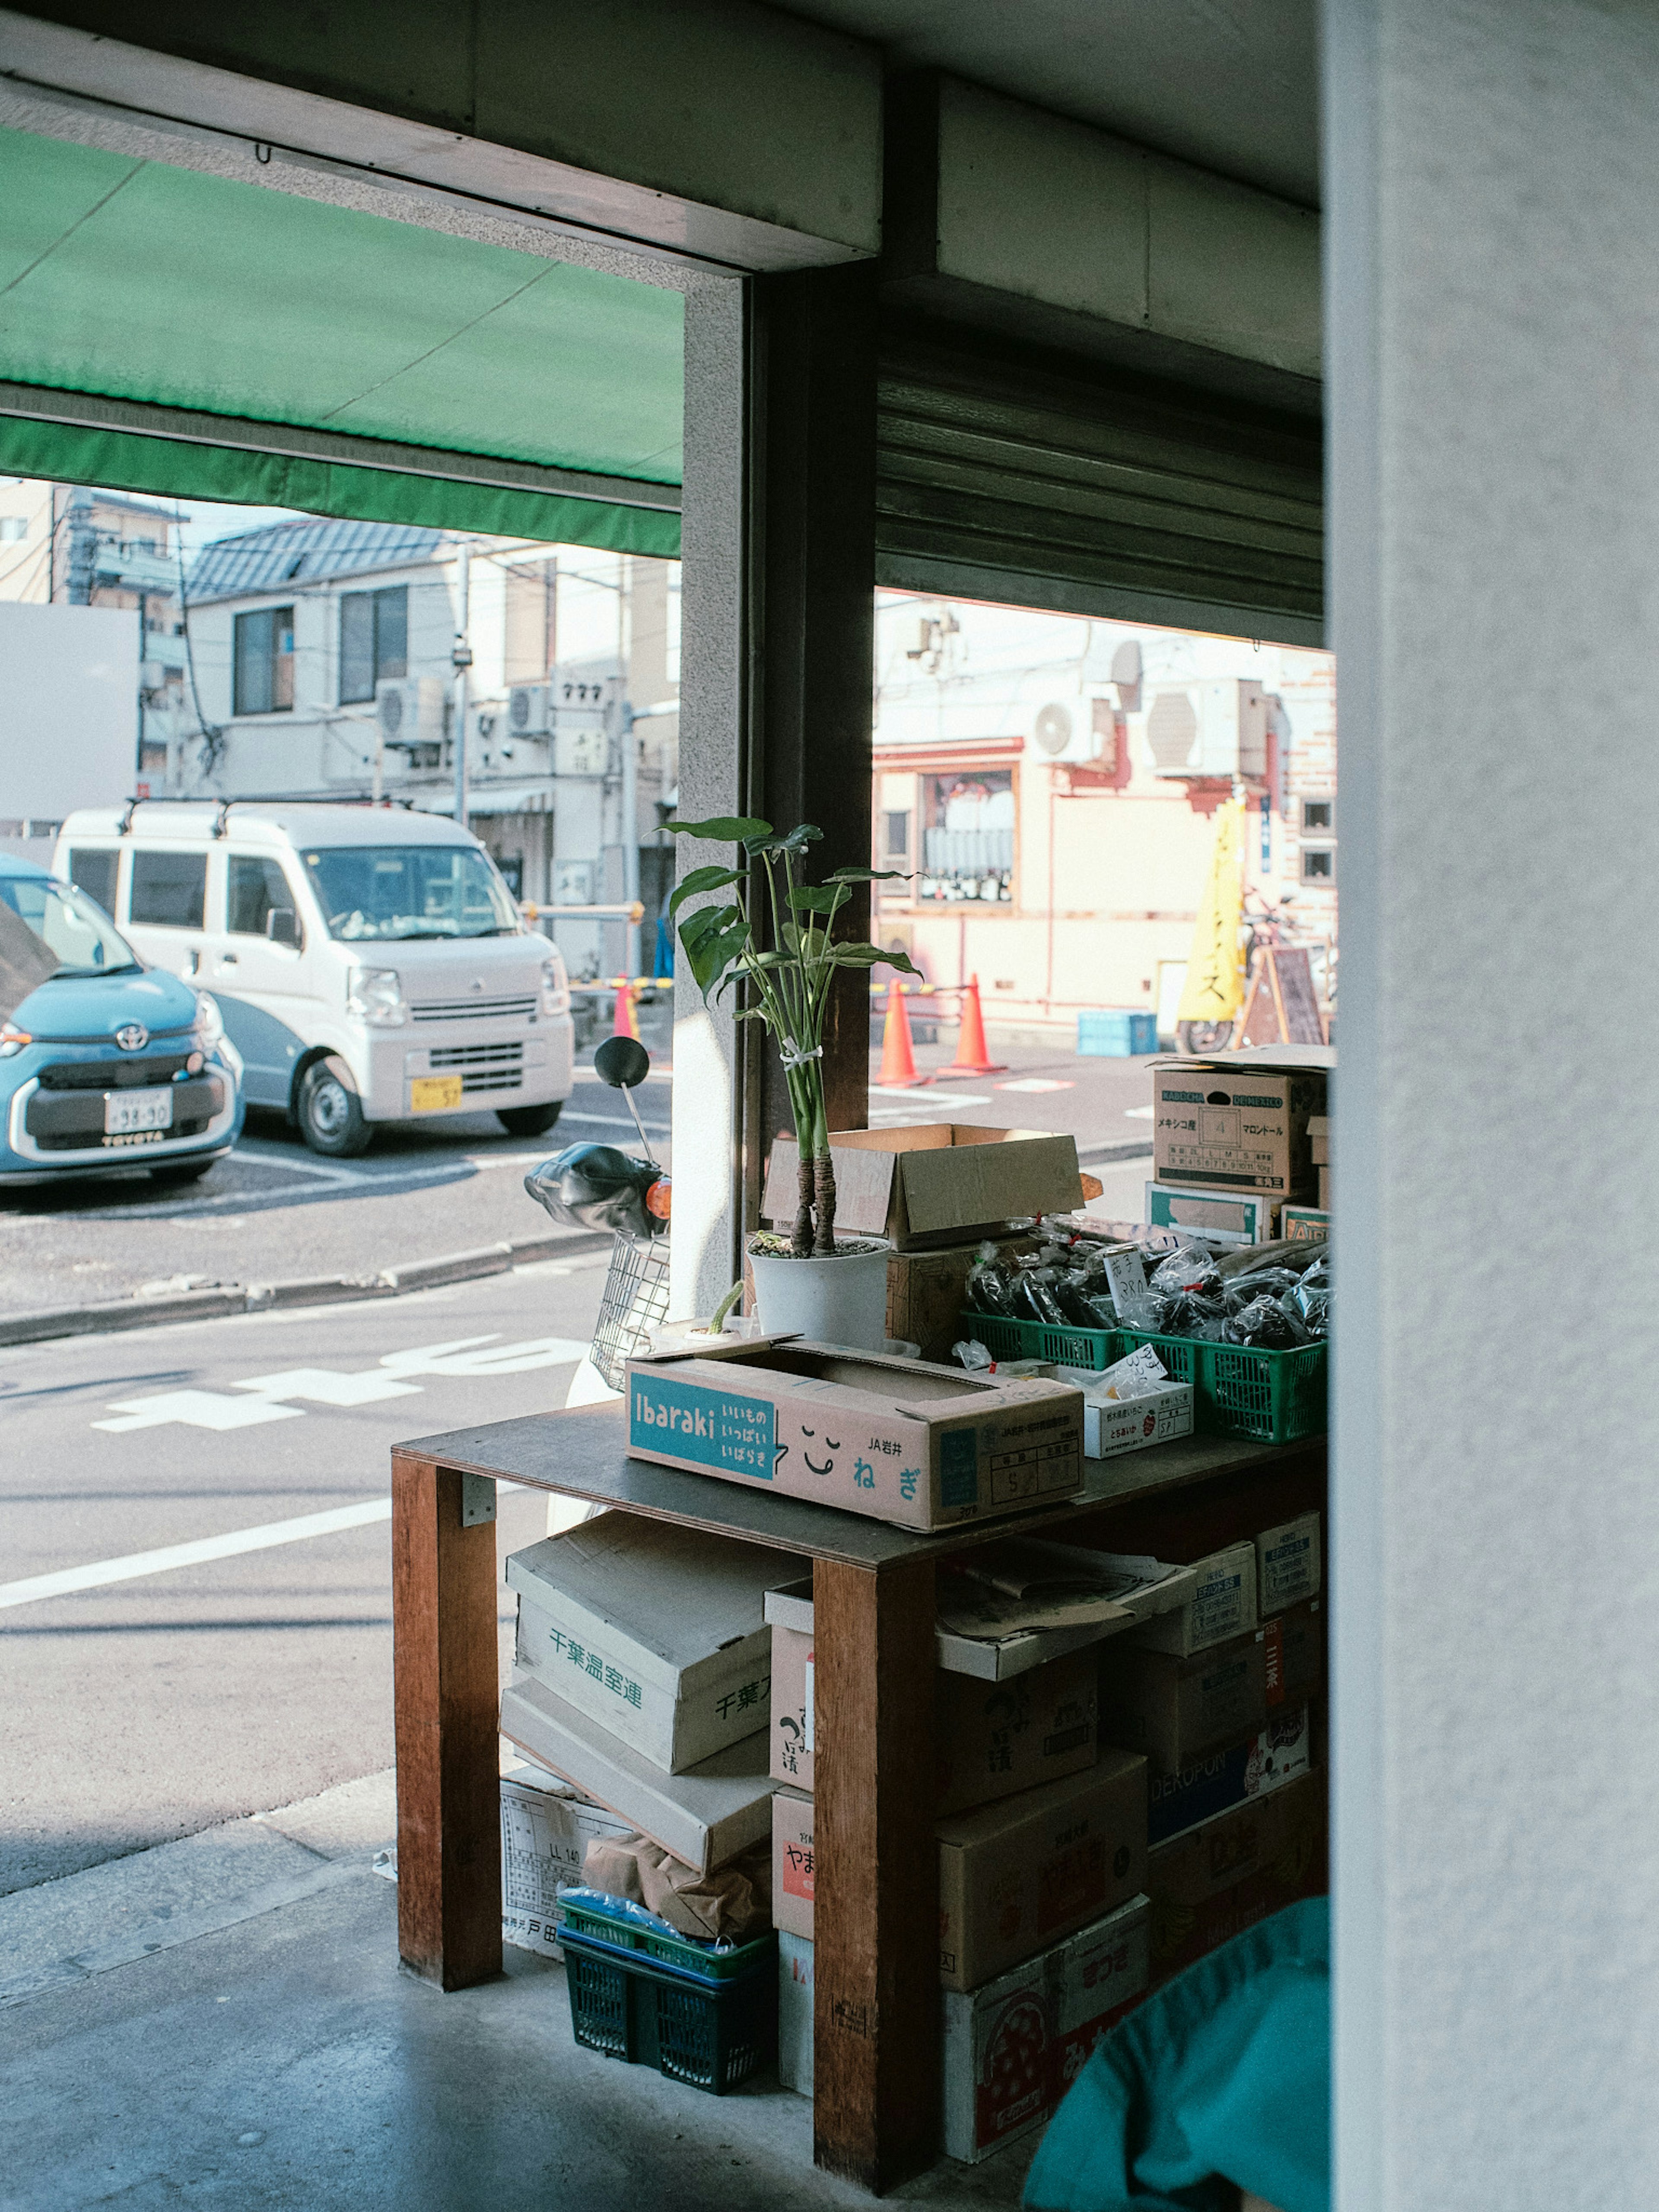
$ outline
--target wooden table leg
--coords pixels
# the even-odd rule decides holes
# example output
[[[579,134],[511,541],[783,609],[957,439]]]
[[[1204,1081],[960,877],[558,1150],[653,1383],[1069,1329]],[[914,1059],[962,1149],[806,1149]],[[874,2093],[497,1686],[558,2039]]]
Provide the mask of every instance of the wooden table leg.
[[[404,1965],[447,1990],[474,1985],[501,1972],[498,1722],[499,1718],[495,1532],[493,1519],[464,1526],[462,1473],[396,1451],[392,1457],[392,1566],[398,1827],[399,1950]]]
[[[935,1656],[933,1569],[931,1560],[882,1573],[820,1559],[814,1567],[815,1900],[815,2161],[879,2193],[931,2164],[939,2154],[940,2017],[938,1962],[938,1857],[935,1837],[936,1759],[933,1734]]]

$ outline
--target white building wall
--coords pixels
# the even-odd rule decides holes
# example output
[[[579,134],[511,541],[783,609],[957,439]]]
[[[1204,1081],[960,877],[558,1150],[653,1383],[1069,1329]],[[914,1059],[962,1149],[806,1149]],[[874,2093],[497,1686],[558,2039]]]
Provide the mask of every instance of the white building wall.
[[[1653,1386],[1659,1267],[1645,1200],[1659,1182],[1659,1032],[1643,1017],[1653,975],[1655,611],[1659,605],[1659,9],[1583,0],[1327,0],[1325,104],[1334,641],[1342,683],[1344,1003],[1335,1136],[1341,1191],[1342,1326],[1336,1345],[1334,1540],[1337,2191],[1339,2212],[1595,2212],[1650,2203],[1659,2166],[1659,1394]]]

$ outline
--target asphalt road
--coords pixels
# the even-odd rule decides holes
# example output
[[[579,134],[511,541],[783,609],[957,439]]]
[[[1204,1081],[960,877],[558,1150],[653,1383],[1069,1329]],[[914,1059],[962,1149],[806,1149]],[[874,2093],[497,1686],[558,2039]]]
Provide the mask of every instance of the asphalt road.
[[[238,1150],[188,1190],[161,1194],[142,1171],[0,1192],[0,1315],[143,1296],[147,1286],[177,1289],[364,1273],[499,1242],[547,1233],[552,1224],[521,1189],[526,1170],[564,1144],[586,1139],[638,1147],[623,1100],[584,1066],[556,1129],[537,1139],[507,1138],[492,1114],[456,1115],[383,1127],[365,1155],[343,1162],[320,1161],[276,1115],[253,1115]],[[940,1119],[1072,1132],[1084,1154],[1150,1135],[1149,1085],[1145,1060],[1081,1060],[1062,1048],[1008,1048],[1008,1067],[984,1075],[951,1073],[949,1046],[917,1048],[917,1069],[935,1079],[913,1091],[882,1088],[879,1054],[872,1054],[871,1124],[881,1127]],[[662,1065],[635,1096],[653,1148],[668,1165],[672,1073]]]
[[[560,1407],[593,1323],[608,1255],[591,1252],[397,1300],[272,1313],[0,1350],[0,1412],[8,1445],[0,1466],[0,1691],[6,1749],[0,1768],[0,1894],[254,1811],[270,1809],[392,1762],[388,1451],[396,1440]],[[548,1503],[540,1492],[502,1492],[496,1525],[502,1553],[546,1534]],[[216,1540],[219,1555],[172,1567],[141,1555]],[[40,1596],[27,1584],[65,1573],[83,1585]],[[307,1534],[303,1524],[319,1515],[347,1521]],[[89,1581],[86,1571],[111,1563],[119,1578]],[[249,1549],[252,1528],[276,1539]]]

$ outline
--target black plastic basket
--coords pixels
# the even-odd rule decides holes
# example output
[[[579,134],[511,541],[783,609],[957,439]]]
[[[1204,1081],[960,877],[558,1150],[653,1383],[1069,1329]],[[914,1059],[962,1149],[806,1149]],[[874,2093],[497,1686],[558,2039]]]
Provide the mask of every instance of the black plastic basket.
[[[627,1361],[649,1351],[651,1330],[666,1319],[669,1299],[669,1239],[665,1236],[644,1244],[620,1234],[616,1239],[591,1350],[592,1364],[611,1390],[623,1389]]]
[[[775,1940],[760,1967],[729,1980],[715,1980],[574,1932],[567,1923],[562,1932],[574,2035],[577,2043],[629,2063],[653,2066],[665,2076],[719,2095],[733,2089],[775,2058],[777,2031],[777,1972]]]

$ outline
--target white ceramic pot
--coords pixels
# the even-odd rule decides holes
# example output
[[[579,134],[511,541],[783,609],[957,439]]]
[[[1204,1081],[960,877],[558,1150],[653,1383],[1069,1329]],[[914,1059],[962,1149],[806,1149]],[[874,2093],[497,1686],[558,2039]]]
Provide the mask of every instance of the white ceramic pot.
[[[887,1270],[890,1248],[884,1241],[877,1250],[811,1259],[750,1255],[761,1330],[765,1334],[797,1334],[820,1342],[880,1352],[886,1345]]]

